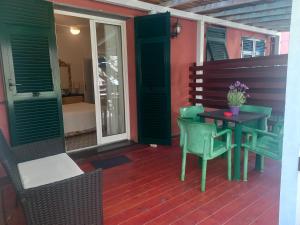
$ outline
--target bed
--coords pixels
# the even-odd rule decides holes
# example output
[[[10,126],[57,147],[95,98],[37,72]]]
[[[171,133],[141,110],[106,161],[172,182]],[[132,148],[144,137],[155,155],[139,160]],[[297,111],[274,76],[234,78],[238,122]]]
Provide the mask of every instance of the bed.
[[[64,132],[65,136],[70,136],[83,133],[94,131],[96,130],[95,106],[96,105],[92,104],[84,102],[79,102],[81,103],[67,104],[63,105],[63,112],[64,128]]]

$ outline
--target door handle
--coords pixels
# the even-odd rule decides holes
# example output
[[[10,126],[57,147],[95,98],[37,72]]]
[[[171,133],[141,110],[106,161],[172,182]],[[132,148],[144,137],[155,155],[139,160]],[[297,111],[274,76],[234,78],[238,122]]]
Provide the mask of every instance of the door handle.
[[[298,159],[298,170],[300,173],[300,156]]]

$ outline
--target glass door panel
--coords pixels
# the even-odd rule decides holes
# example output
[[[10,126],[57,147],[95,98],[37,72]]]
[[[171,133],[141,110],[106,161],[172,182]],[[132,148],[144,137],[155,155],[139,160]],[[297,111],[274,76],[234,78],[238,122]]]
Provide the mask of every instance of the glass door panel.
[[[95,94],[98,107],[97,115],[97,119],[99,127],[98,132],[99,130],[98,140],[99,144],[108,143],[128,138],[126,126],[126,105],[124,93],[125,93],[124,82],[124,76],[122,42],[122,27],[119,25],[115,25],[97,22],[94,22],[94,28],[95,38],[93,42],[95,59],[95,82],[96,80]]]

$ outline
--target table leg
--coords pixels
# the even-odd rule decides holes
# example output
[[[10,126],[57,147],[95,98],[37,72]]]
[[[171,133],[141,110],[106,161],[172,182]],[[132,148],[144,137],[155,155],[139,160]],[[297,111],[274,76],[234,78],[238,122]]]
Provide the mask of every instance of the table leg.
[[[236,147],[234,149],[234,174],[233,179],[236,180],[240,180],[240,158],[241,148],[242,130],[242,125],[240,123],[236,123],[235,127],[234,136],[234,141],[236,145]]]
[[[263,169],[263,160],[264,160],[260,155],[256,154],[255,169],[255,170],[260,171],[264,170]],[[258,121],[258,127],[260,130],[264,130],[266,129],[265,126],[265,118],[262,120]]]
[[[221,121],[223,122],[222,127],[223,131],[224,130],[228,128],[228,122],[226,121]],[[227,152],[226,152],[222,154],[221,157],[222,158],[227,158]],[[225,141],[226,141],[226,137],[223,137],[222,140]]]

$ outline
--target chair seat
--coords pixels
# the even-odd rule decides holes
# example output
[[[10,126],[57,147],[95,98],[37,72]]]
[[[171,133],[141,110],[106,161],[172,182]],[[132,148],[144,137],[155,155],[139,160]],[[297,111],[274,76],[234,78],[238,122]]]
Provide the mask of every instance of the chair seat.
[[[66,179],[80,175],[84,173],[70,157],[65,153],[61,153],[63,154],[59,154],[47,157],[29,161],[18,164],[18,168],[22,184],[24,189],[34,188],[39,186],[48,184]]]
[[[226,143],[222,141],[216,139],[214,142],[214,148],[213,146],[214,151],[217,151],[223,149],[223,148],[226,149]]]

